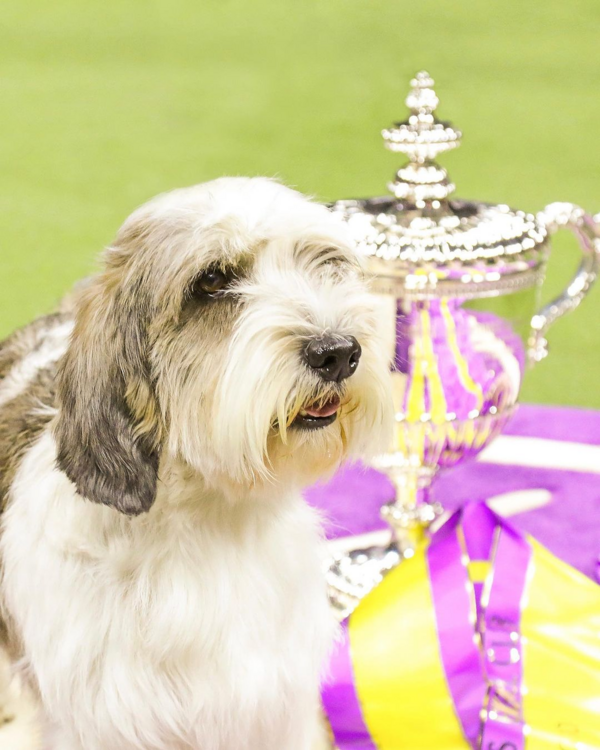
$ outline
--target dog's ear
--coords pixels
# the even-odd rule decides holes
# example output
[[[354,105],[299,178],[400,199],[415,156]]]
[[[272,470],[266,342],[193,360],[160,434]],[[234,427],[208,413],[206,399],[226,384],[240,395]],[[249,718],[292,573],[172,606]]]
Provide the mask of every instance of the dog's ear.
[[[75,327],[69,348],[60,365],[57,381],[58,416],[55,426],[58,465],[75,485],[79,494],[92,501],[110,506],[125,514],[136,515],[149,510],[155,500],[160,446],[158,409],[150,376],[147,354],[147,336],[148,306],[141,289],[131,282],[125,290],[119,286],[119,275],[106,271],[84,289],[77,303]]]

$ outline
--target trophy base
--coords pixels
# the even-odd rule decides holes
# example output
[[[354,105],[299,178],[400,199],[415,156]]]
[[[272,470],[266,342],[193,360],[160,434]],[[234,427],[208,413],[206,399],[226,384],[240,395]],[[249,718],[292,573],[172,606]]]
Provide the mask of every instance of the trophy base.
[[[329,559],[326,571],[326,579],[330,604],[337,618],[341,622],[349,616],[368,593],[379,584],[386,574],[397,566],[404,558],[412,555],[412,550],[406,555],[396,541],[391,530],[384,530],[378,536],[388,537],[389,541],[383,544],[337,552]]]

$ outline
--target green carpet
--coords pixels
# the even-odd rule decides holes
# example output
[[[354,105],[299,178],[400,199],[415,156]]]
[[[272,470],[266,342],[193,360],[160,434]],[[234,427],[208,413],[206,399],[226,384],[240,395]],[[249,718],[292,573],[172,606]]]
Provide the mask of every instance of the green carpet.
[[[50,309],[74,279],[92,270],[95,256],[134,207],[157,192],[227,174],[271,174],[323,199],[381,193],[400,160],[382,148],[379,129],[405,116],[404,100],[410,76],[426,67],[438,83],[441,116],[451,119],[464,133],[463,146],[444,160],[462,196],[501,202],[534,211],[553,200],[575,201],[593,212],[600,211],[600,4],[595,0],[548,0],[533,2],[476,0],[472,2],[377,0],[75,0],[3,0],[0,18],[0,275],[0,335]],[[600,407],[599,286],[578,312],[557,324],[550,335],[551,356],[529,375],[524,390],[525,400]],[[577,253],[573,241],[557,239],[549,270],[547,294],[558,291],[577,265]]]

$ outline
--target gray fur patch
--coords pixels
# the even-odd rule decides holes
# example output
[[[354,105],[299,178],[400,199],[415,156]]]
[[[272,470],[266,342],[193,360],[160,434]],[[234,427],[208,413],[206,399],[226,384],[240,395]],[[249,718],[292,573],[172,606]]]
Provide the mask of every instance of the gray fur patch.
[[[55,403],[55,380],[56,363],[52,363],[47,367],[42,367],[21,392],[0,407],[0,509],[4,508],[12,481],[25,452],[40,435],[53,416],[52,408]],[[41,347],[48,332],[66,322],[69,318],[62,314],[54,314],[36,320],[31,324],[16,332],[12,336],[0,343],[0,384],[9,375],[13,368]]]
[[[0,342],[0,381],[6,377],[13,366],[40,347],[43,342],[48,331],[66,322],[70,318],[62,313],[56,313],[41,317],[13,333],[7,338]]]

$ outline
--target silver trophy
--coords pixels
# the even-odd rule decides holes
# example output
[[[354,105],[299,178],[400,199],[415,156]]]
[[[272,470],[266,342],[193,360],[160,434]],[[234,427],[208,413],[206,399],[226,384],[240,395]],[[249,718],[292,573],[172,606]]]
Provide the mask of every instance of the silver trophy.
[[[430,75],[421,71],[412,81],[406,103],[410,111],[408,119],[382,132],[386,148],[409,157],[388,186],[390,195],[368,199],[339,201],[332,206],[348,223],[381,306],[381,325],[387,330],[391,356],[395,414],[394,444],[373,464],[392,478],[397,494],[381,511],[394,531],[389,545],[350,551],[334,557],[328,572],[331,602],[341,618],[346,617],[385,573],[412,552],[427,527],[443,509],[432,500],[431,486],[436,474],[476,455],[496,437],[515,411],[524,370],[547,355],[546,333],[553,322],[579,305],[596,278],[600,257],[599,223],[581,208],[569,203],[553,203],[534,215],[505,206],[454,198],[455,186],[435,159],[442,153],[460,146],[461,132],[434,115],[438,102]],[[574,278],[560,296],[540,309],[539,295],[550,250],[550,236],[562,227],[571,230],[581,246],[582,260]]]

